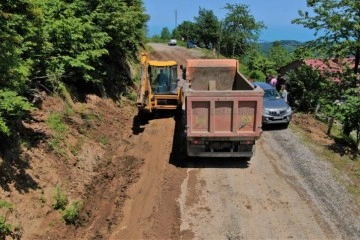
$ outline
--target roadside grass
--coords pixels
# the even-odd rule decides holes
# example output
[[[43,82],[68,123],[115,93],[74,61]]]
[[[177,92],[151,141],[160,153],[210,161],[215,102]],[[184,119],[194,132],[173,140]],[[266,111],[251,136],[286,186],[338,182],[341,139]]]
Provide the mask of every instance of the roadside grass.
[[[60,186],[57,186],[55,190],[54,197],[55,203],[54,201],[53,208],[56,210],[65,210],[66,207],[69,202],[67,194],[62,190]]]
[[[57,153],[62,156],[63,154],[64,156],[64,152],[62,148],[63,142],[65,138],[65,135],[68,130],[68,128],[66,124],[65,123],[63,114],[62,114],[58,112],[52,112],[48,117],[46,121],[46,122],[51,130],[53,130],[54,133],[51,140],[48,142],[50,147]]]
[[[99,141],[101,144],[105,146],[106,145],[109,143],[109,140],[107,136],[100,136]]]
[[[81,112],[80,115],[83,120],[87,121],[100,120],[100,121],[104,120],[105,116],[101,113],[96,113],[88,111],[89,110],[85,110]]]
[[[308,132],[301,128],[301,126],[291,123],[289,127],[299,133],[304,144],[312,148],[317,155],[321,158],[331,163],[334,168],[338,170],[340,174],[336,176],[340,182],[342,182],[347,187],[349,191],[354,197],[356,202],[360,207],[360,156],[358,152],[354,149],[349,139],[344,138],[339,127],[333,127],[330,136],[334,141],[334,143],[330,145],[322,144],[313,140]],[[346,179],[339,175],[345,175],[349,179]],[[327,124],[321,121],[317,120],[326,126]]]
[[[73,146],[70,146],[70,152],[75,156],[77,156],[80,151],[82,148],[85,142],[85,141],[84,137],[79,137]]]
[[[137,98],[137,93],[134,91],[129,91],[128,93],[127,91],[127,96],[126,96],[130,101],[135,102],[136,102]]]
[[[79,219],[80,213],[82,210],[84,206],[84,204],[83,203],[79,201],[76,201],[74,202],[64,210],[62,217],[66,224],[73,224]]]
[[[6,216],[9,212],[13,212],[14,209],[13,204],[10,203],[6,201],[0,199],[0,239],[8,239],[5,237],[10,236],[11,236],[14,230],[14,226],[11,224],[7,222]]]

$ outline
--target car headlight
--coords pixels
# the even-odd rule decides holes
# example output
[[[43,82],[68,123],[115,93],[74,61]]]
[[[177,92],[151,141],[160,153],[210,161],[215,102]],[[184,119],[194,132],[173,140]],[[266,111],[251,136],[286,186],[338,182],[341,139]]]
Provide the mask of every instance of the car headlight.
[[[290,106],[288,109],[287,107],[286,114],[292,114],[292,110]]]
[[[263,114],[266,115],[270,114],[269,113],[269,109],[264,108],[263,110]]]

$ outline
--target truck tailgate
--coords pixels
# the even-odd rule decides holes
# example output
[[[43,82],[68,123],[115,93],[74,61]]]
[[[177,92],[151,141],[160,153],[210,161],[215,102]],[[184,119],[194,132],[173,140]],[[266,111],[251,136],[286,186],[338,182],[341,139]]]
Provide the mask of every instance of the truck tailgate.
[[[263,92],[256,89],[249,91],[188,91],[186,95],[187,133],[187,137],[221,137],[243,139],[258,139],[261,134],[261,125],[263,98]]]

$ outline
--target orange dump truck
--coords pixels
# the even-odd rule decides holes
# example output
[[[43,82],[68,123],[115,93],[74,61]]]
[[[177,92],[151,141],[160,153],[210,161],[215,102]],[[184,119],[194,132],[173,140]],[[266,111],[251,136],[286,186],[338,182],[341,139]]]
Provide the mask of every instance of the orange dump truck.
[[[237,60],[233,59],[188,59],[186,66],[186,79],[189,85],[184,92],[184,98],[185,100],[183,105],[187,154],[188,156],[205,157],[238,157],[250,159],[254,153],[255,147],[255,141],[259,139],[262,130],[261,129],[263,102],[263,91],[259,88],[255,88],[238,70],[239,65]]]

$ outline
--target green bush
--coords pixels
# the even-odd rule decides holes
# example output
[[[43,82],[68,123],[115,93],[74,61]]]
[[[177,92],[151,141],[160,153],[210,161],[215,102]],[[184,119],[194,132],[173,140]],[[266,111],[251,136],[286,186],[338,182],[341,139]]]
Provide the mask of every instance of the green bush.
[[[319,71],[314,69],[310,66],[304,65],[297,69],[289,71],[286,75],[288,81],[287,83],[289,87],[289,102],[292,107],[297,111],[308,112],[313,112],[321,99],[332,97],[332,94],[330,86],[333,85],[331,80],[330,80]],[[337,98],[333,98],[332,102]]]
[[[250,72],[249,77],[251,80],[256,81],[265,81],[266,76],[260,71],[258,70],[254,70]]]
[[[84,206],[82,202],[76,201],[75,200],[68,208],[67,207],[63,213],[62,217],[64,221],[68,224],[74,224],[79,217],[80,213]]]
[[[68,128],[64,121],[63,116],[62,114],[56,112],[52,112],[49,116],[46,121],[50,129],[54,131],[52,138],[49,142],[50,147],[56,152],[60,154],[64,153],[63,152],[61,145],[62,142],[65,137],[65,134],[68,130]]]
[[[13,119],[16,119],[21,117],[27,112],[31,110],[32,110],[32,106],[24,97],[20,96],[15,92],[14,91],[0,90],[0,133],[2,133],[8,136],[10,135],[10,129],[8,125],[8,122]]]
[[[12,225],[7,223],[6,220],[7,219],[3,216],[0,216],[0,239],[6,239],[6,235],[7,236],[11,235],[13,231],[12,230]]]
[[[58,186],[57,186],[55,191],[54,200],[55,198],[55,203],[53,204],[53,208],[57,210],[64,210],[66,207],[69,201],[68,202],[68,197],[66,193]]]
[[[0,239],[6,239],[6,236],[10,236],[13,232],[13,227],[11,224],[7,223],[6,218],[5,216],[0,216]],[[9,210],[8,211],[12,212],[13,210],[13,205],[10,203],[3,200],[0,200],[0,209],[1,209],[5,208]]]

